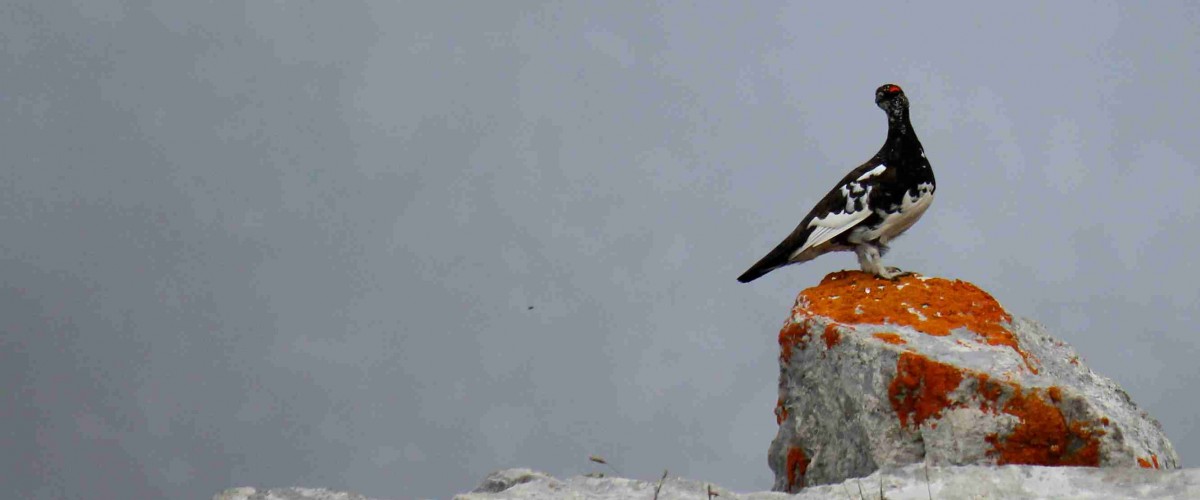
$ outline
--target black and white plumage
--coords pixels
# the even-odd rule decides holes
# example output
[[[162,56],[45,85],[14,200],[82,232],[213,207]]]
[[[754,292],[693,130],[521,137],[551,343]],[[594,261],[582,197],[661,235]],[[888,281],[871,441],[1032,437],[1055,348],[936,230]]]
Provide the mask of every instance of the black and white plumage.
[[[888,244],[915,223],[931,204],[936,186],[933,171],[909,119],[909,103],[901,88],[891,83],[877,88],[875,101],[888,117],[888,134],[884,145],[872,158],[847,174],[828,194],[824,196],[788,237],[738,278],[741,283],[750,282],[773,270],[786,265],[805,262],[826,252],[855,250],[862,270],[885,279],[894,279],[905,274],[898,269],[884,266],[880,259],[888,249]]]

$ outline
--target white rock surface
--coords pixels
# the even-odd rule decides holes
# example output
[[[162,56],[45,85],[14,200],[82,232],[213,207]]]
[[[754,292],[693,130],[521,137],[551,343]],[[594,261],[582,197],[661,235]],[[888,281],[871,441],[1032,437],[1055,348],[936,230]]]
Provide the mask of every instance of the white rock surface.
[[[316,488],[298,488],[294,487],[286,488],[260,489],[245,487],[228,489],[214,496],[213,500],[372,500],[366,497],[352,493],[338,492]]]
[[[1151,470],[1135,468],[1048,467],[1034,466],[977,466],[929,467],[914,465],[836,484],[810,487],[795,495],[777,492],[736,493],[712,484],[713,490],[719,494],[710,500],[757,500],[880,499],[880,490],[887,500],[975,499],[1200,499],[1200,470]],[[657,482],[626,479],[577,477],[561,480],[524,469],[494,473],[483,483],[493,489],[499,483],[492,478],[498,474],[521,475],[529,479],[499,491],[477,491],[456,496],[454,500],[543,500],[576,499],[581,500],[652,499]],[[707,483],[671,477],[664,482],[658,498],[662,500],[709,500]]]
[[[511,499],[543,500],[576,499],[653,499],[659,481],[642,481],[617,477],[605,477],[601,478],[582,476],[561,480],[527,469],[512,469],[493,472],[472,492],[455,496],[454,500],[488,500]],[[726,500],[733,499],[760,500],[789,498],[787,494],[770,492],[738,494],[716,485],[669,476],[663,482],[657,496],[658,500],[708,499],[707,489],[710,485],[715,493],[714,498]]]
[[[1156,421],[1139,408],[1116,383],[1089,370],[1072,349],[1029,320],[1012,319],[988,294],[966,282],[909,276],[895,283],[855,272],[832,273],[819,286],[803,291],[781,333],[779,431],[769,450],[769,463],[776,476],[774,490],[795,492],[806,486],[828,484],[918,462],[934,465],[1008,464],[1178,468],[1178,457]]]

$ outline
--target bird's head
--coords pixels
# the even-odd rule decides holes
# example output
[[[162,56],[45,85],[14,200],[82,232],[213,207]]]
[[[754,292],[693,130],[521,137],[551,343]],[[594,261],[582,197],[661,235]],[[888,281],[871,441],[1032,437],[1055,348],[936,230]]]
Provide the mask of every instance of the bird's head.
[[[894,84],[886,84],[879,87],[876,92],[875,103],[890,116],[899,115],[908,108],[908,101],[900,87]]]

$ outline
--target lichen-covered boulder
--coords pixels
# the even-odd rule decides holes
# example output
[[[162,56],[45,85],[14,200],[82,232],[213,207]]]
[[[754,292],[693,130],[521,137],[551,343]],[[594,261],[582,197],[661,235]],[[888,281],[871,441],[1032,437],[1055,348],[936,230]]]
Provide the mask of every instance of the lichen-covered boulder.
[[[777,491],[795,492],[806,485],[825,484],[868,475],[878,469],[920,462],[935,465],[1008,464],[1178,468],[1178,457],[1156,421],[1137,407],[1117,384],[1089,370],[1068,345],[1047,335],[1038,323],[1010,316],[990,295],[967,282],[915,276],[889,282],[855,270],[830,274],[818,286],[802,291],[780,335],[780,394],[776,412],[779,429],[768,453]]]

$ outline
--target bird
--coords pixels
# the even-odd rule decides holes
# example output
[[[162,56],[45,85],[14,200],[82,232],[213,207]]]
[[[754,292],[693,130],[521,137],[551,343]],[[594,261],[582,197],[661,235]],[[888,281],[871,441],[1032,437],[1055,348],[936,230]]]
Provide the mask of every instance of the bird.
[[[889,243],[915,224],[932,203],[936,186],[933,170],[910,120],[908,98],[897,84],[884,84],[875,91],[875,104],[885,112],[888,122],[887,138],[879,151],[867,161],[851,171],[824,196],[785,239],[738,278],[738,282],[747,283],[783,266],[806,262],[826,253],[854,250],[862,270],[883,279],[894,280],[911,273],[883,265],[882,257],[889,249]]]

